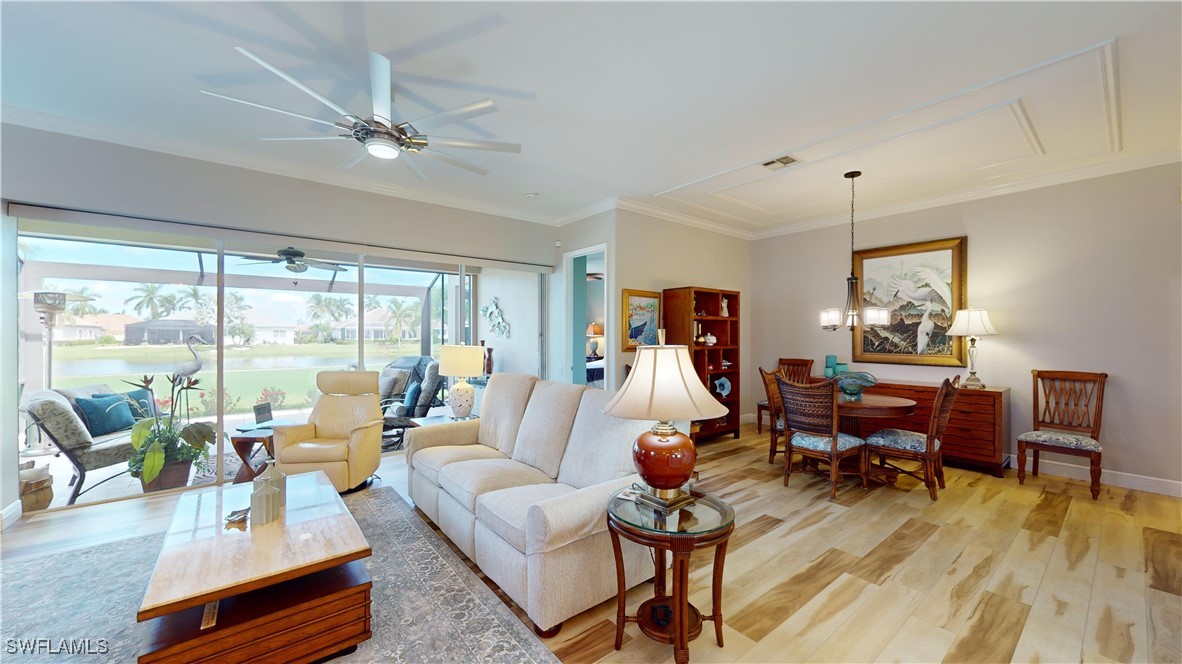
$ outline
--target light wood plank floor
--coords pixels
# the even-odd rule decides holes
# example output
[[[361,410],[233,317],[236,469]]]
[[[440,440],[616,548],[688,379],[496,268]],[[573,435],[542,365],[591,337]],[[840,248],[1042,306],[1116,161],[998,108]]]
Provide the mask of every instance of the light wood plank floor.
[[[864,491],[851,480],[831,503],[822,477],[794,473],[789,488],[782,485],[779,465],[766,464],[767,437],[745,425],[741,439],[723,438],[700,446],[700,487],[733,503],[737,521],[726,559],[723,605],[725,648],[716,646],[710,628],[691,644],[691,662],[992,662],[996,661],[1089,662],[1182,662],[1182,500],[1105,485],[1099,501],[1091,501],[1086,483],[1045,475],[1019,486],[1011,471],[1004,479],[948,467],[948,487],[934,503],[913,479]],[[4,560],[12,561],[165,530],[176,496],[162,496],[29,516],[2,534]],[[560,633],[545,642],[565,662],[672,662],[671,647],[648,640],[630,623],[622,651],[613,651],[615,601],[607,601],[567,621]],[[691,561],[691,602],[709,612],[712,560],[709,552],[698,552]],[[400,453],[382,458],[381,481],[406,496],[406,462]],[[648,583],[629,592],[628,607],[631,612],[652,592]],[[485,579],[526,623],[524,612]]]

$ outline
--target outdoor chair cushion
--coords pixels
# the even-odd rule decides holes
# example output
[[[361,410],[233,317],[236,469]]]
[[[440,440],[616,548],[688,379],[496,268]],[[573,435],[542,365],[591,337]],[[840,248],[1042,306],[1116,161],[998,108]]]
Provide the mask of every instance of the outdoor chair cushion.
[[[21,409],[35,417],[42,429],[44,429],[60,447],[68,449],[88,448],[93,442],[93,438],[65,396],[53,390],[39,390],[23,395]]]
[[[926,434],[898,429],[883,429],[872,434],[866,439],[866,443],[870,445],[920,453],[926,452],[927,438]],[[939,450],[940,442],[937,438],[934,445],[935,450]]]
[[[136,424],[129,405],[122,394],[102,395],[95,394],[93,398],[78,397],[76,401],[77,405],[86,415],[86,424],[92,436],[99,436],[130,428]]]
[[[408,369],[398,368],[388,364],[379,374],[379,397],[382,402],[388,401],[399,395],[403,394],[409,381],[411,373]]]
[[[791,443],[795,447],[824,452],[832,449],[832,437],[811,434],[802,432],[798,432],[793,434]],[[845,433],[838,433],[838,452],[854,448],[865,443],[862,439]]]
[[[1041,444],[1088,451],[1101,452],[1102,448],[1098,441],[1086,436],[1051,430],[1038,430],[1025,433],[1019,436],[1018,440],[1023,442]]]
[[[131,443],[130,432],[122,431],[97,438],[93,444],[85,448],[73,450],[84,469],[94,469],[103,468],[125,462],[132,456],[134,449]]]

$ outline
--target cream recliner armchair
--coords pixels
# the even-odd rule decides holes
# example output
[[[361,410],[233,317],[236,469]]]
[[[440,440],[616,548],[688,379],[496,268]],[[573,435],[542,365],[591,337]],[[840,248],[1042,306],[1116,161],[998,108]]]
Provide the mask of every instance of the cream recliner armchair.
[[[274,427],[274,453],[277,467],[285,473],[294,474],[323,470],[340,493],[365,485],[380,464],[382,419],[378,395],[378,372],[340,371],[318,372],[317,386],[321,393],[306,424]]]

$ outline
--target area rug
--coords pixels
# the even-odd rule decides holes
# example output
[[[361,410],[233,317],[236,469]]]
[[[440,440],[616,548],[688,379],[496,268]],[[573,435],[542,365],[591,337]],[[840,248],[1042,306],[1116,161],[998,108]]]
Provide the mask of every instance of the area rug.
[[[357,651],[334,662],[559,662],[550,651],[412,510],[392,488],[374,488],[344,497],[370,543],[374,554],[364,562],[373,580],[372,599],[372,638],[359,646]],[[48,639],[56,646],[64,639],[89,639],[93,653],[103,640],[103,661],[135,661],[143,628],[133,620],[159,551],[163,535],[152,535],[2,566],[2,601],[0,632],[6,644],[12,639]],[[33,656],[6,654],[5,661],[97,661],[94,654],[44,654]]]

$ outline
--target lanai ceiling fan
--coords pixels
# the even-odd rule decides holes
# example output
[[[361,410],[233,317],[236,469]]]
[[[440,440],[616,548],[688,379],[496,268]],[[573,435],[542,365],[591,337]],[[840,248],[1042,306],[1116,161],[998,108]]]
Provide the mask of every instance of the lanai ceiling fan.
[[[307,271],[308,267],[335,272],[343,272],[347,269],[335,264],[306,257],[304,252],[291,246],[276,251],[276,259],[245,263],[241,265],[252,265],[285,263],[285,269],[295,273],[302,273]]]
[[[248,49],[236,46],[237,51],[336,112],[341,118],[333,122],[201,89],[203,94],[334,127],[348,132],[333,136],[280,137],[260,139],[267,141],[354,140],[365,146],[341,164],[347,170],[369,155],[382,159],[396,159],[400,154],[421,155],[481,175],[487,175],[488,171],[478,165],[438,151],[440,147],[520,153],[520,144],[474,139],[439,137],[422,134],[421,130],[444,126],[496,111],[496,106],[492,99],[481,100],[408,122],[394,120],[391,81],[391,63],[386,57],[374,52],[369,53],[371,91],[373,102],[373,115],[366,118],[351,113]],[[425,175],[412,159],[405,159],[405,163],[417,177],[424,179]]]

